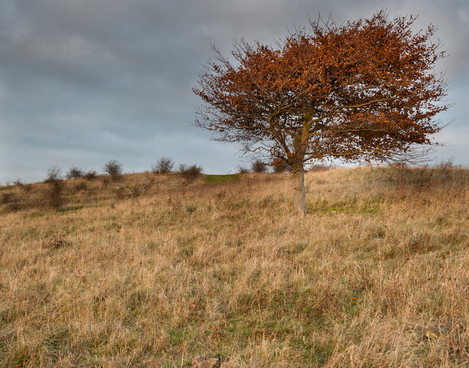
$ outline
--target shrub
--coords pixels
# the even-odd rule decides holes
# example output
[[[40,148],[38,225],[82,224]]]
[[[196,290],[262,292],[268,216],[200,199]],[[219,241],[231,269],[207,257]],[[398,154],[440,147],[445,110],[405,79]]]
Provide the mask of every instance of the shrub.
[[[50,182],[51,185],[47,194],[51,208],[56,209],[60,209],[63,203],[63,196],[64,182],[61,180],[56,180],[58,181]]]
[[[81,178],[84,176],[84,172],[80,169],[76,167],[73,167],[69,169],[66,175],[67,179],[76,179]]]
[[[46,196],[49,202],[51,208],[58,209],[62,206],[63,202],[63,197],[64,181],[62,180],[62,176],[60,168],[54,166],[48,169],[46,183],[50,184],[49,185],[49,189],[46,193]]]
[[[153,165],[152,166],[152,172],[156,174],[160,173],[162,174],[166,174],[171,171],[174,165],[174,163],[170,158],[164,157],[159,160]]]
[[[47,183],[49,183],[57,181],[61,181],[62,179],[61,169],[60,168],[56,166],[53,166],[49,168],[47,172],[47,177],[45,181]]]
[[[278,158],[273,160],[272,165],[275,173],[283,173],[289,170],[290,168],[290,166],[285,160],[279,159]]]
[[[134,184],[130,189],[130,197],[134,199],[138,199],[141,196],[142,192],[143,186],[139,184]]]
[[[179,167],[179,171],[182,177],[185,179],[186,183],[190,183],[194,181],[194,180],[198,178],[202,171],[202,167],[196,165],[188,166],[182,163]]]
[[[251,166],[251,170],[256,173],[262,173],[267,171],[267,167],[265,163],[259,160],[257,160],[253,162]]]
[[[106,164],[104,168],[104,171],[110,176],[112,180],[116,181],[120,179],[121,178],[123,173],[122,164],[119,162],[115,160],[111,160],[106,163]]]
[[[18,211],[22,208],[21,207],[18,201],[15,200],[15,201],[8,203],[4,206],[3,211],[5,213],[9,213]]]
[[[16,199],[16,198],[15,194],[11,192],[6,192],[8,193],[3,193],[0,197],[0,204],[5,204],[5,205],[15,201]]]
[[[242,167],[243,166],[238,165],[238,173],[241,174],[245,174],[249,172],[250,171],[246,168]]]
[[[95,170],[89,170],[85,172],[83,176],[85,178],[88,180],[92,180],[97,178],[97,171]]]
[[[313,164],[315,165],[311,165],[308,169],[308,171],[315,172],[327,171],[331,169],[331,167],[324,164]]]

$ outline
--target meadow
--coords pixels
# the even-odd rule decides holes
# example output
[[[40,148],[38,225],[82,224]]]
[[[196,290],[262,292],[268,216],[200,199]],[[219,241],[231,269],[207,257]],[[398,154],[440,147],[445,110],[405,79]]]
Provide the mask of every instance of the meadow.
[[[468,367],[469,359],[469,170],[455,167],[411,168],[398,167],[335,169],[305,174],[308,213],[305,217],[295,214],[291,199],[291,182],[288,174],[247,174],[227,176],[203,176],[188,184],[178,174],[156,175],[149,173],[126,175],[115,181],[103,176],[90,180],[68,180],[55,198],[52,183],[20,184],[0,188],[0,367],[191,367],[195,357],[214,358],[218,367]]]

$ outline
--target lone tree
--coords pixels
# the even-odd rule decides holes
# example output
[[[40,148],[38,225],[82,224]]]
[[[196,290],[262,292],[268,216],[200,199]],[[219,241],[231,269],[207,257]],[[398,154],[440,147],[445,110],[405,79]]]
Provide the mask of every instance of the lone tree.
[[[433,118],[437,113],[447,110],[449,105],[438,104],[446,94],[446,84],[443,76],[435,74],[435,63],[446,55],[439,48],[439,43],[431,40],[436,28],[430,25],[426,31],[412,32],[416,17],[397,17],[391,20],[382,10],[370,18],[347,22],[341,25],[319,19],[311,22],[310,32],[298,29],[274,47],[259,43],[235,42],[230,58],[224,57],[213,45],[214,57],[201,74],[194,92],[204,101],[196,113],[195,124],[216,133],[218,141],[243,142],[246,152],[263,150],[274,159],[285,161],[291,169],[295,186],[295,207],[302,214],[306,213],[304,181],[304,167],[306,163],[327,158],[339,158],[345,160],[385,161],[397,154],[409,151],[416,145],[431,145],[430,136],[442,128]]]

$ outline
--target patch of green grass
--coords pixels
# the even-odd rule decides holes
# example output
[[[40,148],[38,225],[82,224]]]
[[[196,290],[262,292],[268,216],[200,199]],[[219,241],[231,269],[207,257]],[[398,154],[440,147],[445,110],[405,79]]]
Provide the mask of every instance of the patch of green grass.
[[[14,186],[2,186],[1,188],[0,186],[0,191],[8,190],[14,188]]]
[[[176,327],[169,329],[167,332],[171,343],[174,344],[180,344],[184,341],[186,333],[186,331],[184,327]]]
[[[195,205],[188,205],[190,206],[186,206],[186,209],[187,213],[192,213],[196,211],[197,210],[197,206]]]
[[[55,362],[57,361],[59,357],[61,352],[65,347],[69,338],[69,331],[67,327],[60,327],[51,330],[47,333],[43,342],[42,345],[47,354],[52,361]]]
[[[224,175],[206,175],[205,179],[207,183],[211,184],[216,183],[235,182],[240,180],[240,175],[238,174],[228,174]]]
[[[7,361],[7,363],[6,367],[16,368],[18,367],[22,367],[26,366],[26,365],[30,359],[29,352],[28,354],[27,348],[23,348],[23,349],[18,350],[13,353],[11,358]]]
[[[28,218],[37,218],[45,216],[45,213],[43,212],[32,212],[32,213],[24,215],[23,218],[27,219]]]

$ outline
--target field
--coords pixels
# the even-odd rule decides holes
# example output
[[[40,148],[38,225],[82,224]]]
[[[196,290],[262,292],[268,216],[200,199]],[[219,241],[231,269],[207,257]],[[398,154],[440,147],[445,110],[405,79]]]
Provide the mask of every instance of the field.
[[[149,173],[127,175],[115,182],[106,177],[70,180],[56,193],[51,182],[0,187],[0,367],[191,367],[195,357],[214,358],[221,367],[468,367],[469,359],[469,170],[457,168],[385,168],[334,169],[306,174],[308,216],[295,215],[291,201],[291,186],[288,174],[249,174],[200,178],[188,184],[175,173],[156,175]]]

